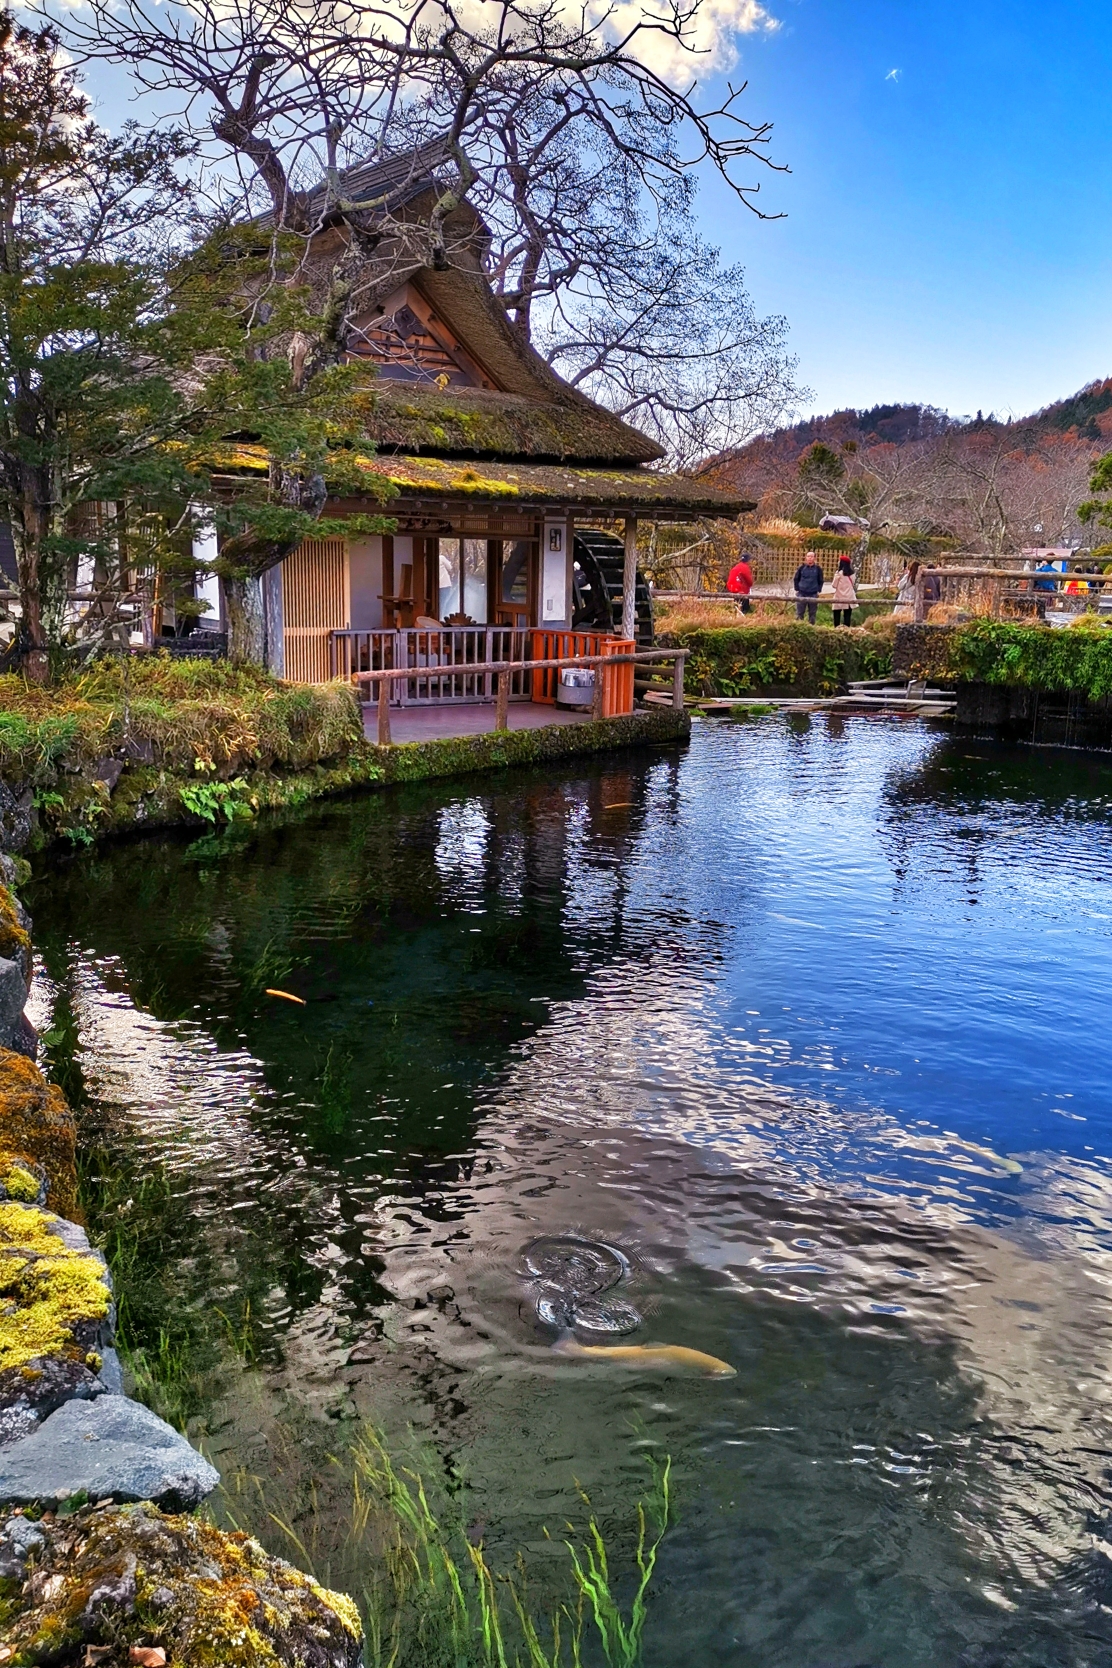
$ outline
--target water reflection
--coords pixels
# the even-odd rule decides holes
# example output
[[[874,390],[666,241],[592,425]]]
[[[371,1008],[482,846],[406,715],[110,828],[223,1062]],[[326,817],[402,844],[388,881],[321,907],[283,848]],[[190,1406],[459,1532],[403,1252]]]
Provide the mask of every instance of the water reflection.
[[[169,1170],[181,1214],[166,1251],[209,1302],[251,1296],[259,1361],[203,1419],[221,1463],[259,1463],[292,1406],[334,1446],[358,1416],[419,1424],[452,1457],[493,1548],[531,1545],[573,1505],[577,1481],[619,1515],[640,1486],[645,1447],[676,1455],[684,1517],[663,1562],[648,1660],[755,1665],[1102,1662],[1112,1651],[1106,1613],[1109,1300],[1112,1157],[1102,1030],[1089,1016],[1110,967],[1106,766],[953,742],[918,723],[774,721],[703,728],[690,749],[530,776],[403,791],[210,842],[159,841],[80,858],[34,901],[44,965],[37,996],[90,1132]],[[619,1247],[630,1265],[622,1293],[645,1319],[636,1340],[684,1344],[732,1362],[739,1377],[722,1383],[646,1378],[555,1355],[519,1269],[523,1245],[567,1234]],[[307,998],[304,1011],[264,998],[274,982]]]

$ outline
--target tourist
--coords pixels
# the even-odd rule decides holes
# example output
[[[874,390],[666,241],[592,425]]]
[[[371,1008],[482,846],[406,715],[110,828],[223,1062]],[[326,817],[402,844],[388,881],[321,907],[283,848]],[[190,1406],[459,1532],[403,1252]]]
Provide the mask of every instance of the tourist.
[[[913,561],[906,566],[898,584],[894,614],[897,619],[913,620],[917,578],[920,565],[918,561]]]
[[[833,622],[835,627],[843,625],[847,627],[851,625],[852,608],[858,601],[854,582],[852,565],[848,556],[843,556],[839,561],[832,588],[833,592],[832,601]]]
[[[738,597],[739,601],[738,605],[741,613],[746,614],[750,612],[750,594],[753,582],[752,557],[744,551],[730,571],[726,582],[727,590]]]
[[[824,576],[815,551],[807,551],[802,564],[797,568],[793,582],[797,620],[803,620],[806,613],[812,625],[816,623],[819,596],[823,588]]]

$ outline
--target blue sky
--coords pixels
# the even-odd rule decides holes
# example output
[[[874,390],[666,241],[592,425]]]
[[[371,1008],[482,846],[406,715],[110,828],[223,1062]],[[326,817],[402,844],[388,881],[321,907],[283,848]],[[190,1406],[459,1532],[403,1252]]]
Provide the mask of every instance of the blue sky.
[[[1024,414],[1112,372],[1112,9],[1098,0],[966,0],[960,5],[897,0],[763,0],[779,28],[740,35],[735,81],[748,78],[745,114],[774,122],[772,154],[791,174],[752,173],[763,180],[762,205],[785,219],[759,223],[713,178],[703,182],[699,212],[707,237],[745,267],[759,310],[787,316],[801,379],[813,392],[802,410],[821,411],[893,401],[924,401],[957,413]],[[121,76],[93,76],[109,124],[125,113]],[[712,9],[725,24],[754,0],[712,0]]]
[[[745,267],[759,308],[786,314],[813,411],[917,399],[960,413],[1023,414],[1112,371],[1112,128],[1112,10],[1094,0],[1054,0],[1049,4],[970,0],[961,5],[885,0],[768,0],[779,30],[741,37],[740,77],[748,77],[747,114],[775,122],[773,152],[793,172],[766,178],[762,203],[788,215],[780,222],[759,224],[710,181],[703,187],[701,214],[708,234]]]

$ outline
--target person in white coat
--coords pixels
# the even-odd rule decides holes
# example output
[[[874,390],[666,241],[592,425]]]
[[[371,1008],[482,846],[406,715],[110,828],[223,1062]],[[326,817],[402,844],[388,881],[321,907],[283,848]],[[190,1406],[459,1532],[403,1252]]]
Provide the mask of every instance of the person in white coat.
[[[848,557],[841,557],[832,584],[832,600],[833,623],[836,627],[841,625],[850,626],[853,607],[858,603],[851,562]]]

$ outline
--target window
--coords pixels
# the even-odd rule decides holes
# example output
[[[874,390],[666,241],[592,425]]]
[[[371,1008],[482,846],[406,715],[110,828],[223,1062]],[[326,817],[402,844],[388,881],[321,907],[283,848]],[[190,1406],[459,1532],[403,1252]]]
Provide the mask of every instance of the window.
[[[439,618],[443,621],[461,611],[477,624],[485,624],[487,619],[487,541],[483,539],[441,539],[439,543]]]

